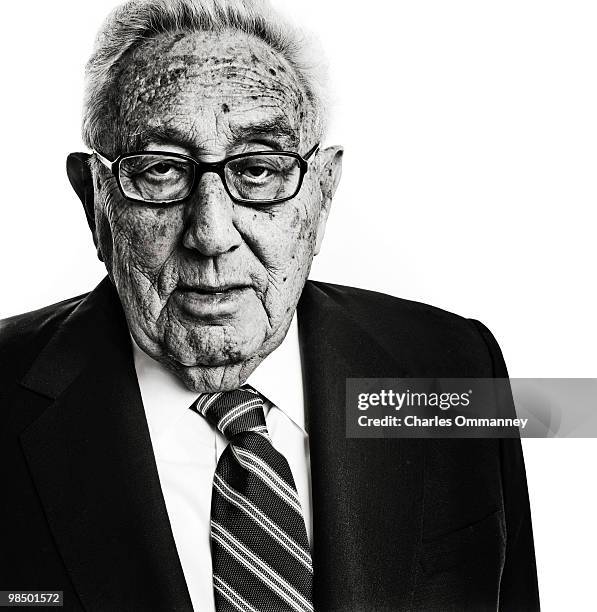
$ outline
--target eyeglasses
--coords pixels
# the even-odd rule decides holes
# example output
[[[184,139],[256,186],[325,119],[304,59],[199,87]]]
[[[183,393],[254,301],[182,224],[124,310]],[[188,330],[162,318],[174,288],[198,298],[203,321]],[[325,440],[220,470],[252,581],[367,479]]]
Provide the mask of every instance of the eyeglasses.
[[[111,171],[123,196],[129,200],[162,205],[180,202],[190,197],[195,190],[203,173],[214,172],[220,177],[227,193],[234,202],[254,206],[280,203],[291,199],[298,194],[309,165],[308,160],[319,150],[319,142],[303,157],[297,153],[284,151],[259,151],[234,155],[213,163],[199,161],[187,155],[160,151],[146,151],[123,154],[112,161],[98,151],[94,151],[99,161]]]

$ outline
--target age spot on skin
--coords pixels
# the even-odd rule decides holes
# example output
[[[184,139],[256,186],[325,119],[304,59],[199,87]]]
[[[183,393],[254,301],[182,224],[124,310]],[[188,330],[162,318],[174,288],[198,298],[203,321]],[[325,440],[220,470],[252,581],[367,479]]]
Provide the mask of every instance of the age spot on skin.
[[[298,227],[301,223],[301,219],[299,211],[295,209],[292,220],[290,223],[291,227],[294,228]]]

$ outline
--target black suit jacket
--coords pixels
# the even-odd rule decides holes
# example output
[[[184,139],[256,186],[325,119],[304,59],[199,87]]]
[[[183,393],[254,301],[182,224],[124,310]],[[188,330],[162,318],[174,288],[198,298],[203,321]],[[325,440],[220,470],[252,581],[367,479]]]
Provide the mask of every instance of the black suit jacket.
[[[519,440],[347,439],[345,435],[345,378],[350,377],[476,377],[507,376],[499,346],[483,325],[427,306],[368,291],[308,281],[298,307],[312,473],[315,604],[320,612],[507,610],[537,610],[539,605],[529,506],[521,446]],[[110,611],[191,611],[191,604],[168,519],[135,373],[129,336],[117,294],[107,278],[91,293],[38,311],[2,321],[0,345],[0,465],[2,484],[0,524],[0,589],[63,590],[66,610]]]

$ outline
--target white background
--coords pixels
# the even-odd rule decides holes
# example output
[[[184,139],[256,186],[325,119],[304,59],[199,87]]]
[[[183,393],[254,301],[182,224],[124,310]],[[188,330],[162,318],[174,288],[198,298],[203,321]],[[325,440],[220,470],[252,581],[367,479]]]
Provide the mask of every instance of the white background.
[[[327,141],[346,146],[344,174],[330,220],[324,248],[314,264],[312,278],[364,287],[432,304],[485,322],[500,342],[512,377],[597,377],[597,304],[595,218],[597,191],[597,4],[590,1],[550,0],[349,2],[338,0],[280,0],[275,4],[320,36],[331,66],[335,117]],[[83,69],[95,32],[113,0],[6,2],[0,43],[2,143],[0,150],[2,174],[0,258],[3,283],[0,318],[29,310],[90,290],[104,274],[97,260],[79,202],[69,186],[63,166],[68,152],[82,149],[79,133]],[[594,609],[596,531],[595,526],[597,443],[593,440],[526,440],[525,446],[543,609],[547,611]]]

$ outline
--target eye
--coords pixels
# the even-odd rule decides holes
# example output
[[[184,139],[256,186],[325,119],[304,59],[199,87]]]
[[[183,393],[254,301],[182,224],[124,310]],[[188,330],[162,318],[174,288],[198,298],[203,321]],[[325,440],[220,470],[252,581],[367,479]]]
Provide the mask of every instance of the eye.
[[[271,169],[264,165],[254,164],[245,167],[239,174],[243,174],[242,175],[247,178],[252,179],[262,180],[269,177],[273,173]]]
[[[163,185],[181,181],[181,180],[188,181],[192,175],[192,170],[189,165],[177,160],[165,159],[156,160],[154,159],[146,163],[135,172],[131,173],[131,179],[138,181],[145,181],[150,183]]]
[[[145,173],[160,177],[164,177],[171,173],[180,171],[174,164],[167,162],[159,162],[145,169]]]

